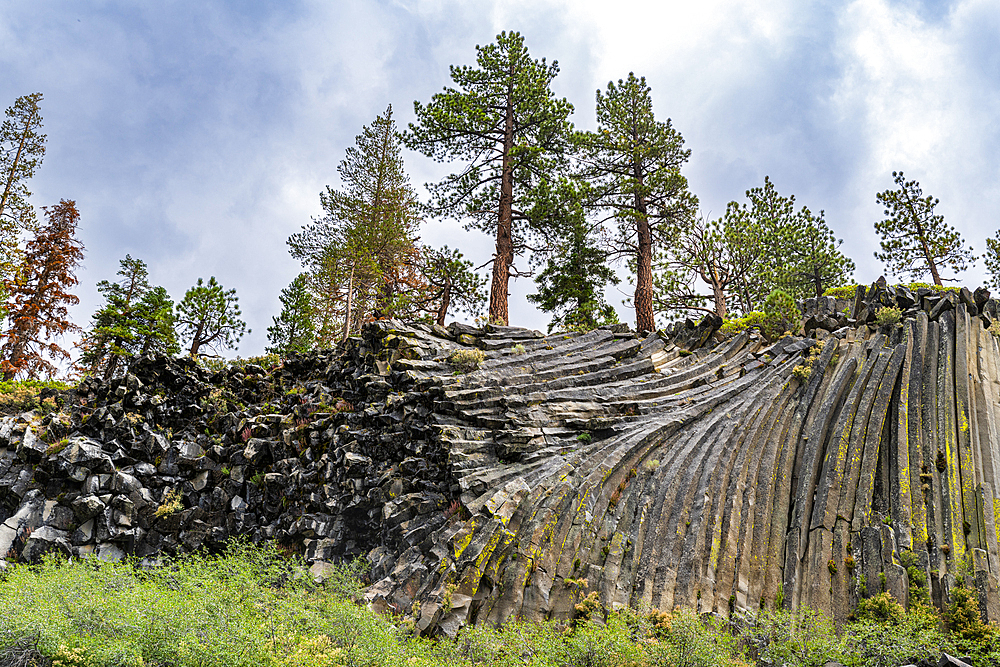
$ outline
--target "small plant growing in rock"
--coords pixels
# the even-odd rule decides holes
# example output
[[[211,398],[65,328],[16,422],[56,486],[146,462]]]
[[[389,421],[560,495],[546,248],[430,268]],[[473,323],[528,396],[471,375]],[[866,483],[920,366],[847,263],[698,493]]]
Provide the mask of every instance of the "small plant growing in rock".
[[[811,374],[811,366],[805,365],[797,365],[793,368],[792,375],[802,382],[806,382],[810,378]]]
[[[580,443],[585,444],[589,444],[592,440],[592,435],[588,432],[584,432],[579,434],[576,438]]]
[[[644,467],[648,472],[652,473],[658,468],[660,464],[659,460],[650,460],[645,462]]]
[[[988,329],[989,333],[995,336],[1000,337],[1000,320],[994,320],[990,325]]]
[[[510,353],[513,355],[520,355],[525,354],[526,350],[525,346],[522,344],[516,344],[510,348]]]
[[[451,583],[446,586],[442,599],[442,604],[441,602],[442,609],[445,613],[449,613],[453,607],[452,595],[457,589],[457,584]]]
[[[164,517],[169,516],[183,509],[183,503],[181,491],[177,489],[171,489],[165,495],[161,504],[154,513],[154,518],[158,519]]]
[[[45,455],[46,457],[51,456],[60,452],[69,444],[69,439],[64,438],[59,441],[50,445],[46,448]]]
[[[897,306],[884,306],[876,311],[876,323],[880,326],[884,326],[897,325],[901,320],[902,312]]]
[[[454,351],[448,358],[448,362],[457,368],[460,372],[467,373],[471,372],[479,368],[479,367],[486,357],[485,353],[481,350],[477,349],[464,349]]]

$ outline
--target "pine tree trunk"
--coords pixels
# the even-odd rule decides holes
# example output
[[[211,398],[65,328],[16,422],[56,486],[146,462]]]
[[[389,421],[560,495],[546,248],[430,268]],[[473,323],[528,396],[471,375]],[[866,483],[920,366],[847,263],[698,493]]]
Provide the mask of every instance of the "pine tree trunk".
[[[204,322],[200,322],[193,337],[191,346],[189,353],[191,357],[196,357],[202,343],[202,335],[204,331]]]
[[[508,303],[508,289],[510,274],[510,268],[513,262],[514,249],[512,235],[513,176],[511,158],[513,143],[513,64],[509,70],[507,104],[505,122],[501,182],[495,255],[490,295],[489,320],[493,324],[509,325]]]
[[[715,305],[715,311],[718,316],[724,319],[727,313],[727,307],[725,293],[718,275],[717,267],[713,266],[711,270],[713,297]]]
[[[655,330],[652,300],[653,289],[652,270],[652,235],[648,219],[647,204],[642,191],[644,173],[640,162],[636,160],[633,164],[633,173],[636,183],[634,192],[637,230],[636,283],[634,302],[636,313],[636,327],[638,332],[647,332]],[[633,131],[633,142],[638,143],[638,136]]]
[[[444,326],[447,313],[450,304],[450,300],[452,285],[452,281],[450,276],[445,276],[445,284],[442,291],[441,300],[437,313],[436,321],[439,326]]]

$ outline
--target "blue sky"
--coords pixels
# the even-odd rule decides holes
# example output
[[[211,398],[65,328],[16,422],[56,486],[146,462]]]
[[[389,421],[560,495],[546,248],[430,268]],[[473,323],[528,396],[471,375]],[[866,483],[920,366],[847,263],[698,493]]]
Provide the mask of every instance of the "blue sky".
[[[153,280],[179,300],[197,278],[215,275],[224,286],[236,288],[252,333],[240,345],[240,355],[257,354],[266,346],[266,328],[279,309],[278,293],[300,270],[287,253],[285,239],[320,212],[318,193],[327,185],[338,186],[336,167],[362,128],[391,103],[401,124],[411,119],[413,100],[425,101],[449,82],[448,65],[473,63],[476,44],[488,44],[501,29],[521,31],[533,55],[561,63],[554,89],[574,103],[577,126],[594,127],[594,90],[633,71],[648,78],[659,118],[671,118],[693,152],[686,173],[706,215],[716,216],[768,174],[780,192],[825,215],[858,265],[857,278],[871,282],[883,269],[871,256],[878,246],[872,225],[880,216],[874,193],[892,186],[891,171],[901,169],[942,201],[938,209],[979,253],[1000,224],[1000,0],[808,2],[804,0],[657,2],[571,0],[335,2],[87,2],[10,0],[0,5],[0,106],[7,107],[20,95],[41,91],[49,151],[32,185],[36,206],[74,198],[82,214],[80,234],[87,248],[74,320],[85,326],[99,302],[96,281],[112,278],[126,252],[147,262]],[[491,256],[493,241],[450,222],[428,221],[421,235],[427,243],[457,245],[478,262]],[[514,282],[511,299],[512,323],[543,329],[549,319],[523,300],[534,284],[524,279]],[[416,186],[443,176],[447,167],[407,153],[407,165]],[[982,261],[961,278],[972,286],[984,280]]]

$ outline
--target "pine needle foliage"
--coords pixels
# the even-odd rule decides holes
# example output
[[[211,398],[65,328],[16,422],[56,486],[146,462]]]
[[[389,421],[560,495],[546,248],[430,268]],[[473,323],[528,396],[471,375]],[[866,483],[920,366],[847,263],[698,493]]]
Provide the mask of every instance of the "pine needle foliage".
[[[365,127],[338,167],[342,187],[338,190],[328,186],[319,198],[325,214],[287,239],[291,253],[308,271],[311,291],[316,301],[315,308],[320,339],[329,345],[359,329],[362,323],[378,318],[411,316],[414,294],[423,284],[418,271],[417,231],[420,221],[420,208],[403,163],[400,138],[390,106],[370,124]]]
[[[876,202],[884,207],[884,220],[875,223],[875,229],[881,238],[881,252],[874,252],[875,258],[883,262],[891,273],[908,276],[915,280],[929,273],[935,285],[942,285],[944,280],[956,280],[940,276],[943,268],[960,273],[976,260],[971,248],[966,246],[958,231],[944,222],[944,216],[933,213],[940,200],[929,195],[925,197],[917,180],[906,180],[902,171],[891,173],[898,188],[894,190],[889,189],[876,194]]]
[[[267,353],[286,357],[293,353],[306,353],[314,347],[316,339],[316,331],[314,311],[308,285],[308,276],[304,273],[298,275],[289,286],[283,289],[279,298],[283,308],[278,316],[272,317],[273,325],[267,329],[267,336],[271,345],[265,349]]]
[[[119,280],[115,282],[103,280],[97,284],[98,291],[106,300],[94,314],[89,329],[84,333],[81,343],[83,350],[79,363],[87,372],[100,373],[107,379],[124,371],[128,360],[138,355],[153,353],[172,355],[179,353],[179,346],[174,328],[174,304],[164,288],[151,286],[148,281],[148,269],[143,261],[127,255],[120,261]]]
[[[557,241],[544,268],[535,279],[539,292],[527,296],[528,300],[538,305],[542,311],[552,313],[552,319],[548,327],[549,332],[558,327],[569,330],[588,331],[602,325],[618,323],[616,309],[605,301],[603,290],[608,283],[617,284],[618,278],[606,262],[606,251],[601,247],[593,225],[587,220],[578,190],[571,181],[564,180],[545,197]]]
[[[235,289],[226,290],[213,275],[207,283],[198,277],[197,284],[188,290],[183,299],[177,306],[176,321],[181,330],[181,337],[188,345],[188,353],[193,357],[197,357],[204,346],[217,353],[226,349],[235,349],[242,336],[249,332],[241,316]]]

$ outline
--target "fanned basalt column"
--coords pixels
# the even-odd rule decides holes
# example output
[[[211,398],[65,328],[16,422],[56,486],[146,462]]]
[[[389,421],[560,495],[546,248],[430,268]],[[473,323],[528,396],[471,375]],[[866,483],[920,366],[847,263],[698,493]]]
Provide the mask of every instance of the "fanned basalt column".
[[[986,292],[911,290],[878,282],[849,300],[823,297],[803,303],[805,330],[771,342],[748,332],[721,341],[718,318],[684,322],[640,339],[624,325],[548,336],[521,328],[376,322],[335,350],[296,356],[268,369],[251,363],[210,374],[190,360],[141,357],[118,379],[90,378],[55,397],[59,406],[0,417],[0,569],[9,561],[35,561],[47,552],[115,559],[131,555],[155,564],[162,556],[195,549],[220,550],[233,536],[276,540],[302,554],[317,576],[333,561],[365,557],[373,564],[367,598],[374,607],[412,614],[421,632],[453,634],[464,623],[500,622],[510,618],[569,619],[582,596],[596,596],[607,608],[668,609],[684,605],[720,615],[764,605],[818,608],[842,623],[860,599],[887,590],[905,604],[925,577],[930,601],[944,608],[958,577],[977,588],[984,618],[1000,620],[998,527],[1000,523],[1000,347],[988,328],[997,318],[997,304]],[[480,368],[463,375],[447,360],[458,350],[483,352]],[[895,312],[901,322],[876,325]]]
[[[883,285],[873,285],[865,302],[863,287],[854,312],[863,320],[816,339],[785,337],[772,344],[748,334],[690,351],[676,346],[661,332],[643,340],[608,329],[545,337],[522,330],[490,327],[467,341],[487,350],[487,360],[472,374],[449,377],[445,357],[452,344],[420,361],[395,361],[423,380],[441,383],[443,392],[436,409],[438,440],[445,447],[460,509],[450,508],[448,521],[406,554],[380,554],[368,596],[407,610],[417,601],[418,628],[451,633],[463,623],[571,617],[581,596],[596,592],[605,606],[669,610],[680,604],[719,614],[766,605],[820,608],[842,623],[860,598],[886,590],[907,604],[910,585],[906,565],[925,572],[933,602],[943,607],[957,575],[977,586],[985,618],[998,619],[998,436],[1000,351],[977,307],[956,295],[887,294]],[[880,301],[907,304],[901,324],[868,327]]]

